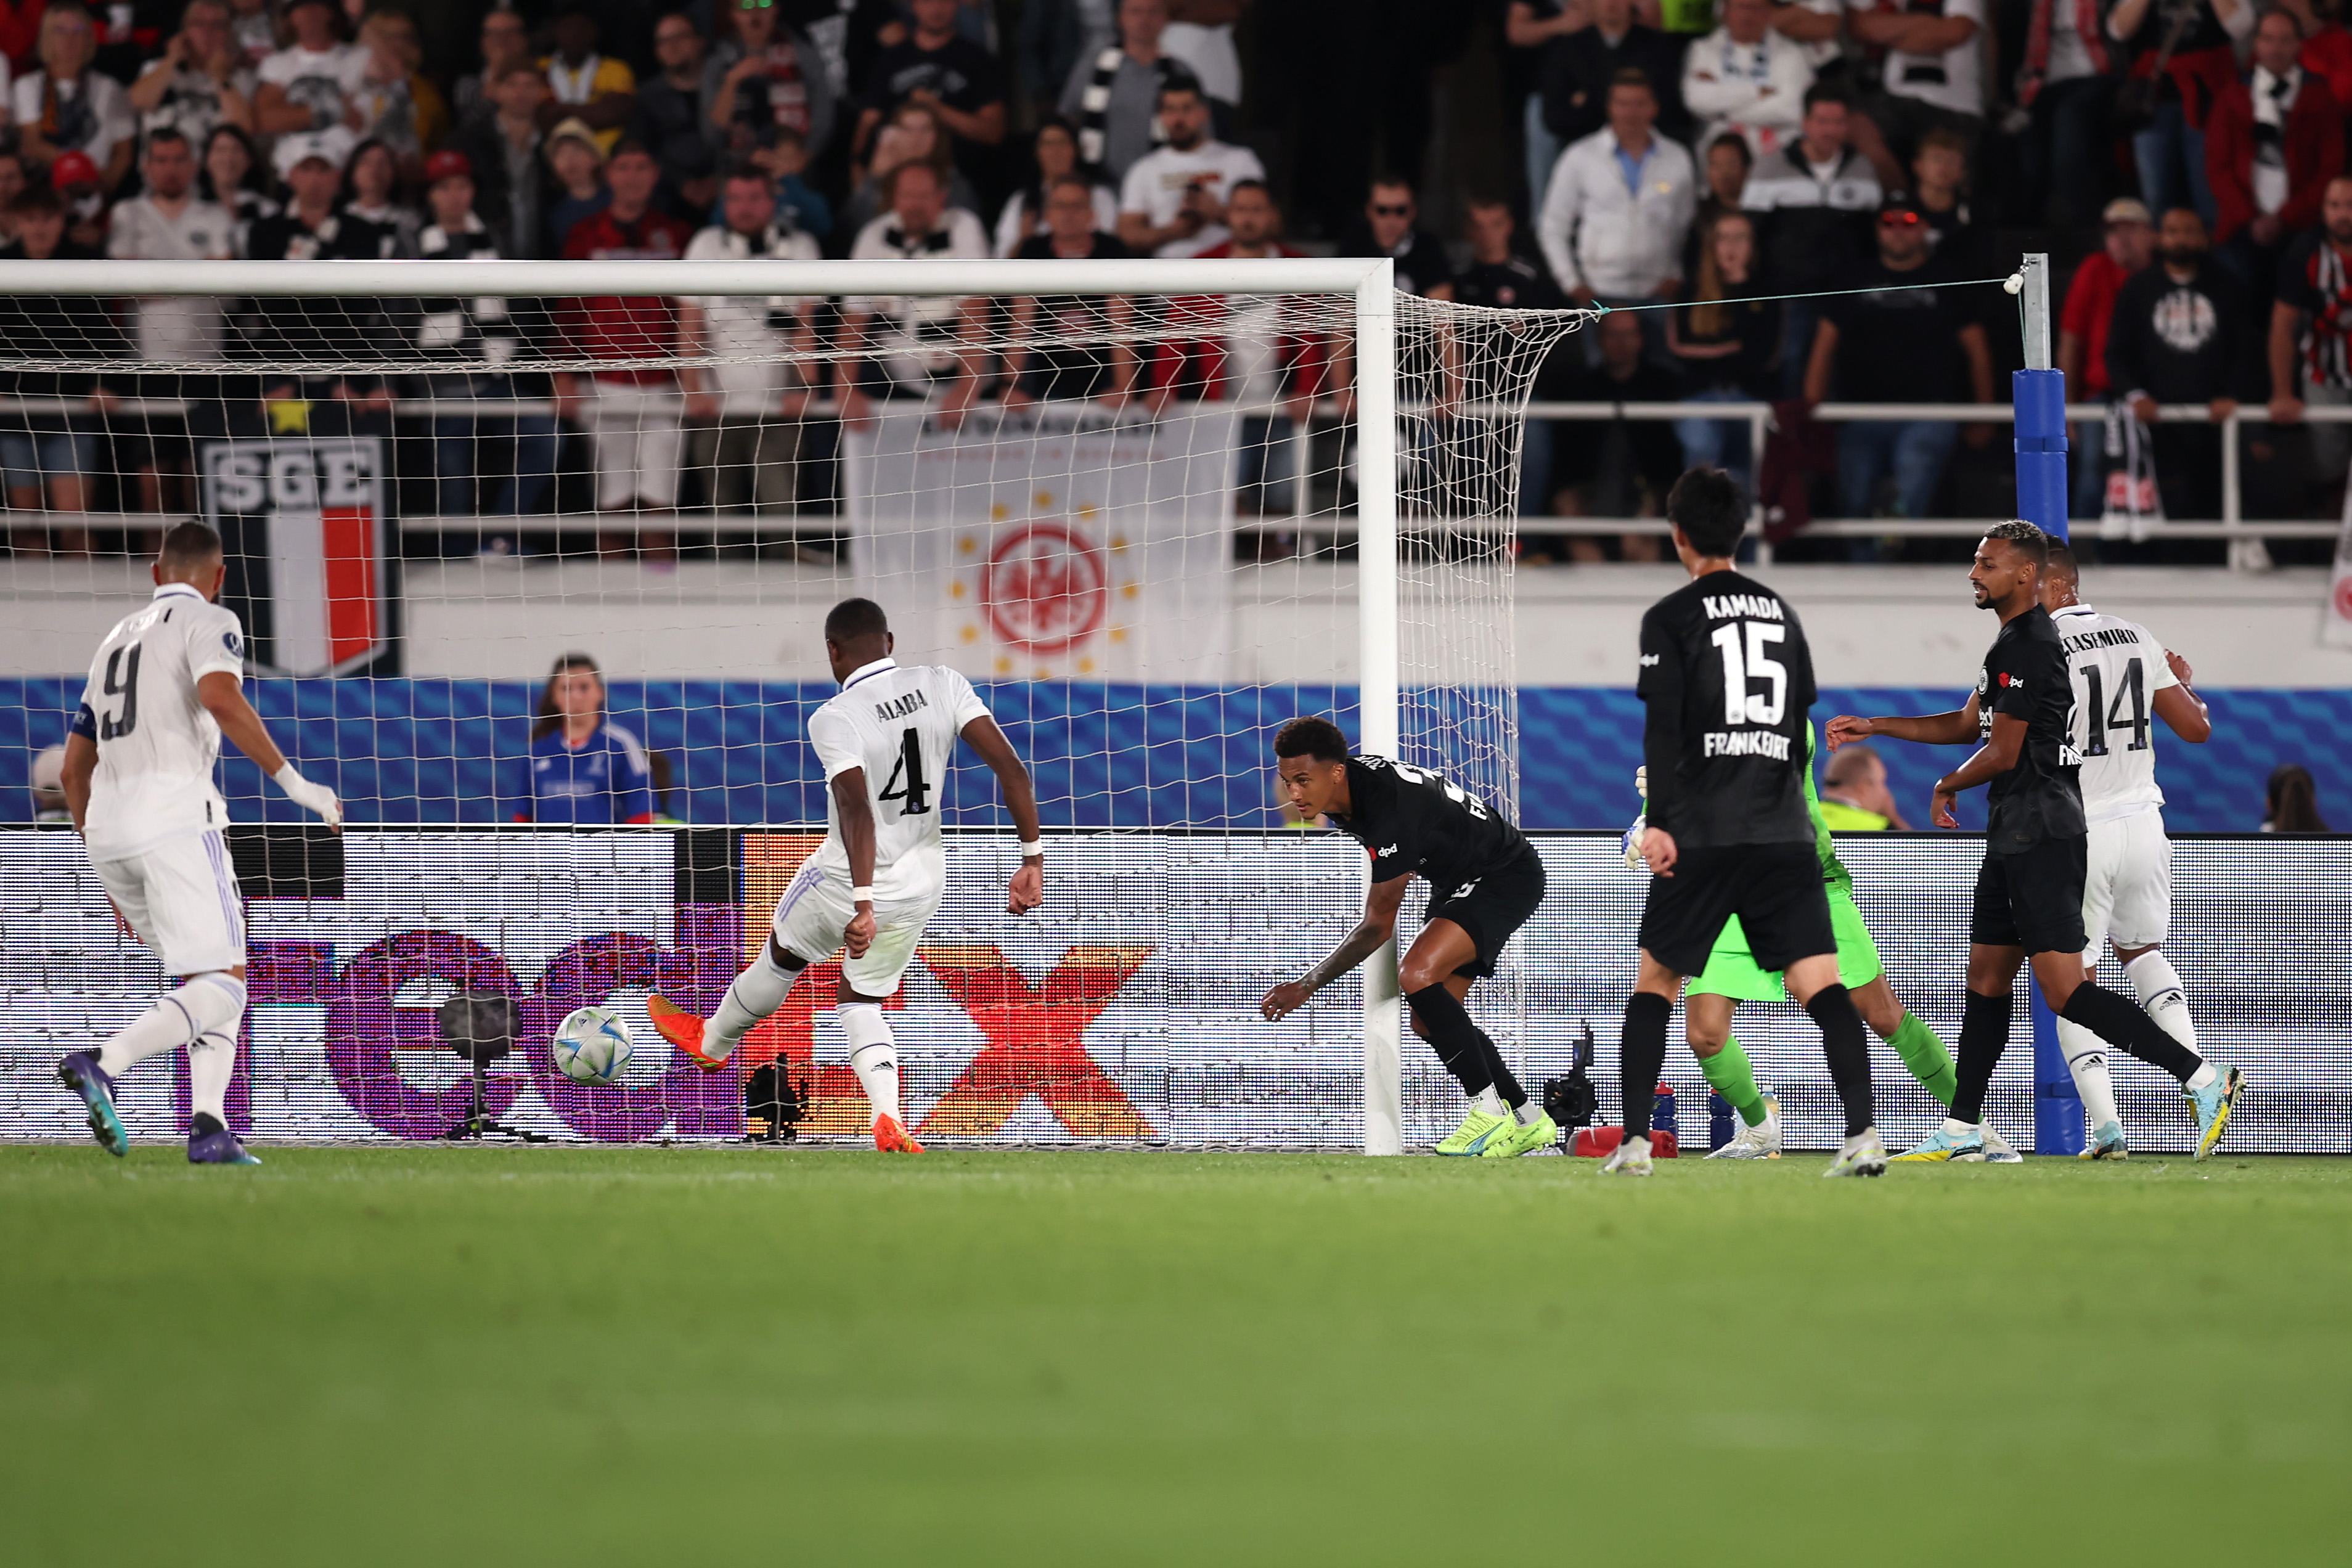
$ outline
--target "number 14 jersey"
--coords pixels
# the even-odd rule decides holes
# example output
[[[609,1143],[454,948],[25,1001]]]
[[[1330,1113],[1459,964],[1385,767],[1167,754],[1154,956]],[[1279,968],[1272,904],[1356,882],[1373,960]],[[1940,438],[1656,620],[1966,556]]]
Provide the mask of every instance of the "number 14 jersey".
[[[2159,644],[2145,627],[2077,604],[2053,613],[2053,620],[2063,644],[2075,696],[2070,737],[2081,757],[2079,782],[2086,821],[2097,823],[2160,808],[2166,799],[2156,779],[2154,698],[2158,691],[2179,684]]]
[[[809,719],[808,734],[828,783],[850,769],[862,769],[877,829],[873,886],[877,904],[929,896],[943,881],[944,853],[940,831],[940,794],[961,729],[989,712],[963,674],[940,666],[900,667],[886,658],[861,668]],[[820,867],[848,884],[850,870],[836,801],[828,786],[828,835],[817,856]]]

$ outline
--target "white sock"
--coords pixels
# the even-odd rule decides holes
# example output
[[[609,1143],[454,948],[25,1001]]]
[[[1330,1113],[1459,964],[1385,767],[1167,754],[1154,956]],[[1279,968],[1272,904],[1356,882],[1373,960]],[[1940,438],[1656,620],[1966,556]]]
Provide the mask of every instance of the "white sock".
[[[224,1029],[233,1041],[247,1004],[247,989],[242,981],[226,972],[213,972],[193,977],[157,1003],[99,1047],[100,1065],[107,1073],[118,1076],[144,1059],[193,1045],[208,1033]]]
[[[2161,950],[2149,950],[2125,969],[2144,1011],[2187,1049],[2202,1058],[2198,1034],[2179,974]]]
[[[2120,1124],[2105,1043],[2089,1030],[2063,1017],[2056,1020],[2059,1040],[2090,1125],[2095,1131],[2113,1121]]]
[[[751,1030],[780,1009],[804,967],[787,970],[774,963],[772,944],[763,946],[757,959],[731,983],[717,1011],[703,1031],[704,1054],[721,1060],[729,1057]]]
[[[892,1034],[878,1003],[848,1003],[836,1009],[849,1044],[851,1063],[867,1097],[877,1119],[884,1115],[900,1119],[898,1068]]]
[[[234,1025],[224,1030],[211,1030],[187,1047],[188,1051],[193,1113],[208,1114],[226,1125],[226,1100],[236,1064],[237,1031]]]
[[[1514,1116],[1520,1126],[1530,1126],[1535,1124],[1544,1113],[1541,1105],[1531,1098],[1515,1110]]]
[[[1507,1110],[1496,1089],[1491,1085],[1473,1098],[1472,1108],[1475,1110],[1490,1116],[1503,1116]]]
[[[1979,1122],[1969,1122],[1948,1117],[1943,1121],[1943,1130],[1949,1134],[1958,1135],[1979,1130],[1983,1124]]]

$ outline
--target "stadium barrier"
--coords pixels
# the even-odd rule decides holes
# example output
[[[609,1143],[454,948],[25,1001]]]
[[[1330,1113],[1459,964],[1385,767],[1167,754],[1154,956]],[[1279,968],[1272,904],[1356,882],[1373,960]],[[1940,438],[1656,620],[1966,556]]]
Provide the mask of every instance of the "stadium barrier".
[[[856,1137],[866,1114],[829,1009],[835,973],[824,964],[748,1043],[736,1071],[706,1076],[679,1062],[642,1024],[648,989],[707,1011],[764,935],[777,896],[820,837],[814,829],[323,831],[259,826],[232,830],[232,847],[249,902],[251,997],[229,1102],[232,1122],[258,1138],[336,1142],[433,1139],[465,1115],[464,1065],[439,1045],[432,1008],[460,986],[515,996],[523,1037],[490,1079],[493,1114],[558,1139],[726,1141],[743,1134],[743,1072],[781,1058],[809,1099],[803,1137]],[[1003,914],[1001,889],[1018,850],[1004,833],[950,834],[948,898],[893,1007],[910,1122],[942,1143],[1347,1149],[1363,1146],[1364,1015],[1353,976],[1278,1026],[1255,1016],[1264,989],[1303,970],[1341,939],[1361,906],[1361,853],[1335,835],[1151,833],[1053,837],[1046,907],[1024,921]],[[2246,1068],[2252,1083],[2229,1134],[2232,1152],[2352,1151],[2352,841],[2242,837],[2178,841],[2173,956],[2211,1056]],[[50,1076],[58,1055],[129,1022],[164,984],[147,952],[121,931],[69,830],[0,829],[0,990],[15,1023],[0,1050],[0,1138],[79,1141],[80,1110]],[[1550,883],[1546,903],[1473,1001],[1530,1088],[1567,1071],[1576,1039],[1591,1026],[1604,1121],[1616,1113],[1616,1044],[1645,879],[1623,866],[1614,834],[1539,837]],[[1947,835],[1857,836],[1839,840],[1899,996],[1949,1040],[1958,1038],[1968,905],[1981,842]],[[1787,1004],[1744,1007],[1738,1031],[1800,1149],[1832,1147],[1842,1128],[1811,1023]],[[616,1086],[585,1089],[554,1072],[548,1041],[566,1013],[588,1003],[612,1003],[638,1027],[639,1054]],[[2192,1127],[2177,1089],[2152,1069],[2118,1058],[2116,1086],[2136,1150],[2183,1150]],[[134,1139],[177,1137],[188,1113],[184,1058],[128,1076],[120,1101]],[[1459,1117],[1459,1094],[1423,1047],[1404,1042],[1404,1141],[1426,1147]],[[1989,1102],[1990,1117],[2022,1146],[2032,1128],[2030,1026],[2021,1005]],[[1872,1056],[1889,1142],[1914,1142],[1941,1112],[1883,1047]],[[1667,1068],[1687,1140],[1705,1145],[1706,1085],[1679,1048]],[[1516,977],[1525,1013],[1494,1005]]]

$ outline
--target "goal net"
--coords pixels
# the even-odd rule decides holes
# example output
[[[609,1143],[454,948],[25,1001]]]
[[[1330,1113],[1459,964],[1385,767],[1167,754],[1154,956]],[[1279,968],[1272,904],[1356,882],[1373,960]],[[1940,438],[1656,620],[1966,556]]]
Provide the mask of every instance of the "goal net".
[[[992,775],[967,757],[943,780],[896,779],[950,830],[950,895],[897,1002],[908,1107],[926,1138],[1390,1148],[1430,1143],[1459,1116],[1458,1096],[1424,1047],[1402,1047],[1391,958],[1276,1026],[1255,1016],[1257,996],[1328,952],[1360,913],[1366,868],[1352,844],[1288,819],[1270,765],[1273,731],[1298,714],[1332,714],[1357,744],[1443,773],[1515,818],[1517,791],[1510,578],[1521,406],[1542,360],[1582,317],[1458,308],[1391,293],[1385,262],[1276,259],[1217,263],[13,263],[0,310],[0,459],[8,489],[5,680],[21,721],[0,781],[22,803],[73,719],[99,640],[148,598],[156,541],[192,517],[221,534],[254,701],[291,758],[345,798],[350,831],[332,839],[230,750],[219,770],[252,935],[254,1001],[232,1106],[262,1136],[432,1136],[462,1118],[470,1080],[436,1035],[434,1007],[458,990],[507,992],[523,1005],[515,1056],[491,1075],[492,1110],[535,1131],[601,1138],[853,1135],[866,1117],[820,972],[717,1080],[695,1076],[642,1026],[650,990],[706,1009],[762,941],[782,889],[823,833],[824,788],[803,724],[836,688],[821,639],[825,611],[856,594],[887,610],[900,662],[946,663],[968,674],[1031,767],[1050,844],[1048,905],[1025,921],[1003,916],[1002,885],[1018,856]],[[0,1136],[70,1131],[43,1078],[58,1053],[135,1016],[161,978],[119,928],[70,833],[0,835],[12,918],[4,986],[32,1022],[8,1043]],[[621,1083],[583,1089],[554,1073],[547,1039],[572,1005],[614,1005],[643,1031]],[[1517,982],[1508,966],[1472,1003],[1516,1061],[1525,1061]],[[126,1107],[159,1130],[186,1106],[181,1090]]]

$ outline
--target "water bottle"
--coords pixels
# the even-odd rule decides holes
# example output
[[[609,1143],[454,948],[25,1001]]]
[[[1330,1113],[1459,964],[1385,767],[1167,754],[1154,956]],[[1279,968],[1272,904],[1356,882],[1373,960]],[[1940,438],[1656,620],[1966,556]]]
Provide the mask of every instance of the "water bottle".
[[[1673,1132],[1679,1140],[1679,1132],[1675,1091],[1669,1084],[1662,1081],[1657,1085],[1651,1121],[1654,1136],[1657,1131]]]
[[[1720,1150],[1731,1142],[1736,1134],[1733,1108],[1719,1093],[1710,1090],[1708,1100],[1710,1150]]]

